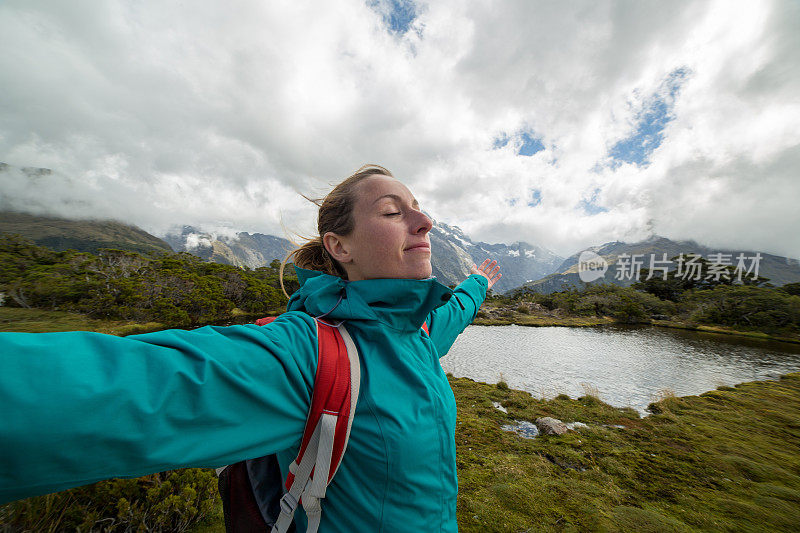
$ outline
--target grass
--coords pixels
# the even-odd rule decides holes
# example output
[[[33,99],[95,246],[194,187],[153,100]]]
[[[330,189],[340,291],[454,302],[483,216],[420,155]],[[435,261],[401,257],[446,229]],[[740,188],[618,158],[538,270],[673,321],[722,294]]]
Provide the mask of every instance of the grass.
[[[777,381],[747,383],[690,397],[667,397],[652,406],[657,413],[641,419],[634,410],[611,407],[589,394],[574,400],[562,395],[553,400],[536,400],[527,393],[472,381],[466,378],[449,378],[459,407],[456,435],[459,482],[458,517],[460,531],[797,531],[800,527],[800,374],[790,374]],[[498,428],[515,420],[532,420],[547,415],[563,420],[585,422],[591,427],[563,435],[524,439]],[[508,416],[492,406],[492,401],[500,402],[508,411]]]
[[[718,333],[741,336],[757,339],[768,340],[775,340],[785,342],[800,344],[800,337],[796,336],[791,337],[784,335],[775,335],[760,331],[747,331],[737,330],[723,326],[693,324],[671,320],[651,320],[652,325],[671,328],[693,330],[705,332]]]
[[[159,330],[165,328],[162,324],[154,322],[142,323],[137,323],[125,321],[93,319],[81,314],[62,311],[52,311],[37,309],[28,309],[5,307],[0,307],[0,332],[20,332],[33,333],[75,331],[91,331],[122,336]]]

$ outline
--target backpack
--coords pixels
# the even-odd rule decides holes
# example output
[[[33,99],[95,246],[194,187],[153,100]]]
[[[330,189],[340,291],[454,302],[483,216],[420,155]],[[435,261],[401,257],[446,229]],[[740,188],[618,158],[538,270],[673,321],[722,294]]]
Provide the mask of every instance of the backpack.
[[[298,504],[302,504],[308,518],[308,533],[316,533],[321,517],[321,501],[325,496],[326,488],[338,469],[348,442],[360,386],[360,368],[358,351],[342,322],[335,326],[316,318],[318,338],[318,364],[310,409],[297,458],[290,464],[284,490],[277,456],[273,454],[243,461],[217,469],[219,493],[222,499],[226,533],[262,533],[269,530],[273,533],[295,532],[293,516]],[[275,316],[256,320],[256,325],[262,326],[274,321]],[[428,334],[428,328],[425,322],[421,328]]]
[[[311,405],[297,458],[290,465],[284,491],[277,458],[274,454],[243,461],[217,469],[219,493],[222,499],[226,531],[230,533],[266,532],[271,529],[272,533],[294,532],[293,514],[301,502],[308,517],[308,533],[317,532],[321,516],[321,501],[325,496],[326,488],[337,471],[347,444],[358,397],[360,381],[360,367],[357,349],[345,327],[341,324],[333,326],[315,318],[319,342],[318,363]],[[273,322],[274,316],[255,321],[258,326]]]

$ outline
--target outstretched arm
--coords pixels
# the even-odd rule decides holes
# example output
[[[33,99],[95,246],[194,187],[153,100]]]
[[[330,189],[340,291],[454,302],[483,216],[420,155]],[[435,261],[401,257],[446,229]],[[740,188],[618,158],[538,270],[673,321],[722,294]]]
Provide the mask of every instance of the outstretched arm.
[[[439,357],[443,357],[451,347],[457,337],[474,319],[480,306],[485,298],[488,290],[500,277],[499,268],[496,261],[491,262],[487,259],[478,267],[473,265],[470,276],[454,289],[454,297],[444,305],[436,309],[429,315],[428,324],[431,339],[436,347]]]
[[[131,477],[187,466],[217,466],[290,448],[303,432],[316,370],[316,328],[312,320],[289,312],[268,326],[205,327],[193,331],[171,330],[122,338],[86,332],[31,334],[0,333],[0,403],[3,413],[0,419],[0,503],[77,486],[112,477]]]

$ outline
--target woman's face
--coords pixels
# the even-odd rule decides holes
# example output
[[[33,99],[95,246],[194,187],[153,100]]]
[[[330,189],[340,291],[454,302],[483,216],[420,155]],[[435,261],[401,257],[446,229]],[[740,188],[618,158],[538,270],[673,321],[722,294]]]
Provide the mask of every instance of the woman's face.
[[[361,181],[356,185],[357,199],[353,209],[354,229],[349,236],[337,236],[340,241],[340,245],[341,257],[333,256],[342,263],[351,281],[363,279],[388,278],[421,279],[430,277],[432,272],[429,232],[433,226],[431,220],[421,211],[418,203],[406,186],[395,179],[385,176],[372,176]]]

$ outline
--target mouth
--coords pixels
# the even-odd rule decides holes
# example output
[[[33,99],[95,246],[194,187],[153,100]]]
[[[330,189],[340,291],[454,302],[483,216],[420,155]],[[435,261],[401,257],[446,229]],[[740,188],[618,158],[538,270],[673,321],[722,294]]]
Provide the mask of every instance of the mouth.
[[[430,244],[426,242],[422,242],[424,243],[419,243],[411,246],[404,249],[404,251],[425,251],[430,252]]]

